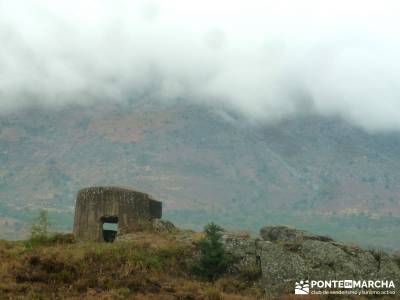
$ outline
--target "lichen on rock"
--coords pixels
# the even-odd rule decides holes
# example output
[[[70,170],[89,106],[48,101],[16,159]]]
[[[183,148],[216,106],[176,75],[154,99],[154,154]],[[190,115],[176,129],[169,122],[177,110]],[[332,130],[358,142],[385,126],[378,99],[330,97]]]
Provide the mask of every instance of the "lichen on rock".
[[[294,288],[294,282],[305,279],[318,280],[345,280],[349,279],[358,280],[393,280],[398,290],[400,286],[400,268],[395,258],[381,251],[364,250],[359,247],[337,242],[328,237],[313,234],[305,231],[282,226],[265,226],[260,231],[261,239],[245,237],[227,232],[222,237],[226,251],[237,258],[233,271],[238,272],[244,272],[249,269],[258,271],[260,275],[258,280],[271,294],[286,292]]]

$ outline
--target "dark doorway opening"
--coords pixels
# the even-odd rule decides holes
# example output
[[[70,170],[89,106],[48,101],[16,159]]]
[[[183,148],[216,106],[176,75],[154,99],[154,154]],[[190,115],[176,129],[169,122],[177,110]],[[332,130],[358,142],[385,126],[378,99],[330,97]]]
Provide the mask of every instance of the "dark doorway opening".
[[[115,239],[117,235],[118,231],[118,217],[116,216],[105,216],[101,218],[103,239],[106,242],[113,242]]]

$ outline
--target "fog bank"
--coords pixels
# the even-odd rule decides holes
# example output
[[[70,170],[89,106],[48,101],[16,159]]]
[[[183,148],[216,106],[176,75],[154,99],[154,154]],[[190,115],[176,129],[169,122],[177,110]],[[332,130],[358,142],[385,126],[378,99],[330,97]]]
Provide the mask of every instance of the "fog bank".
[[[400,130],[400,61],[397,56],[400,51],[400,4],[395,1],[320,1],[314,0],[292,1],[251,0],[247,1],[185,1],[71,0],[67,1],[45,0],[0,0],[0,113],[13,112],[24,106],[38,104],[52,106],[60,106],[70,103],[93,105],[98,101],[122,102],[146,95],[166,102],[182,99],[238,112],[257,122],[269,122],[306,113],[341,117],[368,130]]]

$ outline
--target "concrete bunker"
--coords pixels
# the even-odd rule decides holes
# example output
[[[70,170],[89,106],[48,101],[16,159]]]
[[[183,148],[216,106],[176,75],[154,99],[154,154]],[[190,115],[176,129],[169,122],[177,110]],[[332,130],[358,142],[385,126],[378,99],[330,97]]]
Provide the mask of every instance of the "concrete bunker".
[[[79,240],[113,242],[118,234],[124,234],[137,230],[142,222],[162,217],[162,203],[154,199],[147,194],[130,189],[115,187],[92,187],[80,190],[77,196],[75,209],[74,228],[74,235]]]

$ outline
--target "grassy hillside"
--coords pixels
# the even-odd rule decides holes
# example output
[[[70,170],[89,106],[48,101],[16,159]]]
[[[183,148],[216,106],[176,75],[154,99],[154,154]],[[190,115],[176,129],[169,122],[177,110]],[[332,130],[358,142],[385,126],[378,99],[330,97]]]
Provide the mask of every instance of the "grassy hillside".
[[[177,236],[162,234],[143,233],[136,235],[133,241],[116,242],[111,244],[107,243],[72,243],[38,245],[31,247],[25,242],[0,241],[0,299],[163,299],[235,299],[239,300],[254,299],[262,293],[262,289],[239,278],[225,276],[213,283],[203,281],[193,276],[191,269],[194,258],[194,251],[193,244],[178,240]],[[196,240],[196,234],[187,232],[185,236],[190,235]]]
[[[24,236],[28,224],[39,208],[46,208],[60,230],[71,230],[75,195],[80,188],[95,185],[115,185],[132,187],[146,192],[163,201],[165,215],[176,223],[195,228],[214,219],[226,227],[257,230],[261,224],[286,224],[318,232],[323,231],[338,239],[389,248],[400,248],[400,240],[393,238],[400,225],[400,156],[400,136],[393,134],[369,134],[338,120],[307,117],[284,121],[277,124],[249,124],[239,116],[211,111],[206,108],[178,103],[167,106],[145,100],[126,105],[99,105],[88,108],[70,107],[59,110],[28,109],[14,114],[0,117],[0,210],[1,238],[10,239]]]
[[[180,299],[201,300],[243,300],[258,299],[291,300],[298,299],[298,295],[293,295],[294,284],[274,278],[276,285],[269,283],[268,287],[264,286],[265,282],[260,279],[261,274],[243,263],[251,257],[249,256],[240,263],[239,257],[234,256],[229,259],[231,267],[210,281],[199,274],[194,267],[198,264],[200,256],[200,240],[204,241],[205,233],[186,230],[175,229],[168,232],[157,233],[151,230],[147,230],[131,233],[113,243],[76,242],[71,234],[51,234],[45,238],[20,241],[8,241],[0,240],[0,299],[70,299],[105,300],[132,299],[176,300]],[[303,241],[272,241],[277,252],[284,251],[290,258],[302,248],[307,249],[305,237]],[[358,247],[332,242],[346,250],[345,255],[356,255],[354,251],[361,251]],[[336,294],[335,299],[373,299],[361,296],[344,296],[339,298]],[[309,295],[302,298],[310,300],[327,299],[317,295]],[[287,257],[281,257],[280,264],[285,265]],[[387,254],[372,251],[380,258]],[[378,299],[395,299],[391,296],[384,296]],[[236,236],[244,237],[244,241],[249,238],[240,233]],[[339,258],[341,254],[336,252],[330,252]],[[385,268],[387,269],[389,261],[385,259]],[[315,255],[315,248],[308,254]],[[328,248],[319,248],[326,253]],[[272,255],[267,251],[262,255]],[[324,271],[330,270],[329,264]],[[207,252],[212,256],[216,252]],[[377,262],[372,258],[372,264]],[[315,262],[309,261],[316,267]],[[399,280],[394,277],[390,280]],[[290,229],[299,233],[301,231]]]

